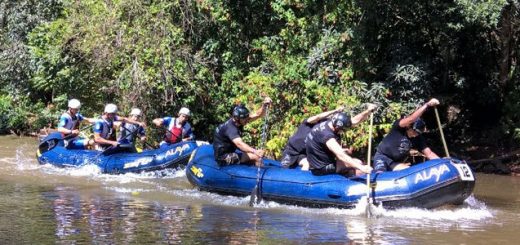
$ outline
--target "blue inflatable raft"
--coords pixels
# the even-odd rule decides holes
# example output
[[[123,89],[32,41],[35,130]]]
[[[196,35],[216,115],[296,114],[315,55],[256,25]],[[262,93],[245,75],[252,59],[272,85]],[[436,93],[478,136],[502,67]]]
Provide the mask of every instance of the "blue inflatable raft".
[[[197,148],[199,144],[203,144],[206,142],[200,142],[190,141],[177,143],[166,148],[162,148],[150,150],[145,150],[139,153],[132,153],[124,152],[124,149],[119,149],[115,148],[102,152],[94,150],[71,150],[64,147],[62,136],[58,133],[52,133],[43,139],[39,145],[37,155],[38,160],[40,164],[51,164],[59,167],[82,166],[88,164],[94,164],[98,166],[103,173],[118,174],[122,173],[151,171],[169,168],[175,168],[186,165],[192,151]]]
[[[448,204],[461,204],[472,193],[475,183],[475,179],[471,169],[465,162],[453,159],[436,159],[421,163],[400,171],[371,174],[371,196],[376,204],[382,204],[385,208],[408,207],[433,208]],[[283,169],[278,161],[264,159],[264,167],[261,168],[258,189],[262,199],[284,203],[315,207],[336,207],[351,208],[355,206],[361,198],[365,198],[367,192],[366,175],[358,177],[347,177],[335,174],[322,176],[315,176],[311,172],[298,169]],[[198,148],[194,151],[186,168],[186,173],[190,182],[201,190],[211,192],[241,196],[249,196],[257,183],[257,167],[249,165],[235,165],[219,167],[214,159],[212,145],[206,145]]]

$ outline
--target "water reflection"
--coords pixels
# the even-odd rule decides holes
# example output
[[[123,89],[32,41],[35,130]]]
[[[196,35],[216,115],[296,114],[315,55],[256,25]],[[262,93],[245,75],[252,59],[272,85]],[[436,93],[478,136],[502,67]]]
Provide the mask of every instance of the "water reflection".
[[[0,195],[0,244],[141,244],[156,243],[179,244],[358,244],[466,244],[511,243],[518,235],[520,212],[520,178],[480,175],[477,183],[475,197],[470,197],[463,206],[432,210],[409,209],[387,210],[381,209],[377,218],[367,219],[364,214],[364,207],[352,210],[328,209],[311,209],[266,202],[254,208],[248,208],[248,198],[223,196],[191,189],[182,171],[156,175],[126,175],[108,176],[87,168],[70,170],[38,165],[34,157],[34,144],[26,144],[13,140],[0,141]],[[6,143],[11,147],[9,152],[1,152]]]

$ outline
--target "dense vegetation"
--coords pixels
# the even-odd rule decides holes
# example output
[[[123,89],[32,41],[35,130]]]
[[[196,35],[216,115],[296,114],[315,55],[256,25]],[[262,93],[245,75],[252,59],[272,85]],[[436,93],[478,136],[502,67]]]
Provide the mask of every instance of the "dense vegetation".
[[[254,110],[265,94],[273,97],[274,105],[269,114],[269,137],[268,148],[275,157],[303,118],[344,104],[354,113],[362,111],[364,102],[376,102],[383,105],[376,115],[380,135],[398,115],[409,112],[429,98],[436,97],[442,101],[440,111],[447,128],[450,142],[475,143],[480,131],[493,132],[494,138],[509,144],[520,138],[520,103],[519,39],[520,21],[518,0],[460,0],[442,1],[386,0],[376,1],[354,0],[245,0],[241,1],[215,0],[5,0],[0,3],[0,132],[24,133],[34,131],[49,124],[55,125],[59,114],[65,110],[67,99],[78,98],[83,102],[82,113],[89,116],[100,114],[105,103],[116,102],[124,113],[135,105],[145,110],[147,122],[158,116],[175,115],[180,106],[188,106],[194,113],[192,120],[199,138],[211,140],[213,127],[227,118],[234,103],[244,103]],[[343,140],[357,147],[365,146],[367,129],[365,125],[348,132]],[[258,143],[262,120],[248,126],[248,141]],[[435,122],[430,112],[425,116],[432,129]]]

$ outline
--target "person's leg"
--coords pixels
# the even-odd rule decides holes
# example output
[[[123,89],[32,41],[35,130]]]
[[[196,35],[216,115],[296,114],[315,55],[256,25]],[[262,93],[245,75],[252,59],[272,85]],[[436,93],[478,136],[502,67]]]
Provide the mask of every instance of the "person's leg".
[[[360,175],[363,173],[359,170],[355,168],[348,166],[342,162],[341,161],[337,161],[336,164],[336,173],[344,175]],[[358,172],[359,171],[359,174]]]
[[[77,138],[75,139],[69,140],[68,145],[67,143],[67,148],[70,149],[85,149],[85,146],[88,142],[88,140],[83,138]]]
[[[304,171],[308,171],[310,167],[309,163],[306,157],[303,157],[299,162],[299,166],[301,166],[301,170]]]
[[[240,164],[241,155],[240,157],[239,154],[238,154],[234,152],[232,153],[225,154],[217,159],[217,164],[220,166],[226,166],[236,164]]]
[[[391,167],[392,171],[397,171],[405,169],[410,167],[410,163],[395,163],[391,165]]]
[[[260,157],[255,154],[251,153],[242,153],[240,160],[241,163],[246,163],[253,162],[257,167],[262,166],[262,162]]]
[[[290,154],[291,153],[284,149],[281,162],[282,167],[287,168],[291,168],[297,160],[294,155]]]
[[[320,169],[311,169],[312,174],[317,175],[325,175],[337,173],[336,164],[334,164],[332,163]]]
[[[373,158],[373,167],[374,171],[378,172],[382,172],[391,170],[389,166],[393,161],[389,158],[383,154],[376,152]]]

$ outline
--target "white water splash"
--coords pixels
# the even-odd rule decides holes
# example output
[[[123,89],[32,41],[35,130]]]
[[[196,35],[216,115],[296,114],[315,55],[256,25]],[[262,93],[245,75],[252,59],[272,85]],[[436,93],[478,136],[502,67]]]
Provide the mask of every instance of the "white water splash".
[[[372,205],[371,210],[373,218],[395,218],[410,221],[424,222],[425,220],[436,221],[452,221],[463,222],[490,219],[494,217],[492,211],[488,209],[486,204],[471,196],[462,204],[464,205],[433,209],[410,208],[386,209],[381,206]],[[284,209],[302,213],[323,214],[350,216],[366,216],[367,199],[364,198],[351,209],[329,208],[311,208],[282,204],[275,202],[262,200],[262,202],[255,205],[255,208],[270,209]],[[216,204],[232,206],[246,206],[249,204],[250,196],[244,197],[227,196],[211,193],[198,191],[194,189],[188,190],[178,190],[170,191],[173,195],[191,199],[203,200]]]
[[[29,156],[27,156],[26,152],[24,149],[28,147],[24,146],[21,146],[16,149],[15,157],[13,160],[12,158],[8,159],[8,162],[15,163],[16,163],[16,169],[21,171],[34,170],[39,168],[40,167],[36,160],[35,159],[34,155],[32,154]]]

